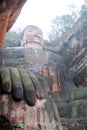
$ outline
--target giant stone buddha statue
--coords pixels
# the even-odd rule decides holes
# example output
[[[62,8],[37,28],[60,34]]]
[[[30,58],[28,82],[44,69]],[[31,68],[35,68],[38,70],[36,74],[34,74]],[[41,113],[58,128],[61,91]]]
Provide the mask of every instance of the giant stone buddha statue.
[[[65,130],[82,130],[82,129],[86,130],[87,128],[87,88],[76,88],[76,87],[73,83],[69,74],[69,72],[66,68],[62,61],[60,57],[59,59],[57,55],[58,61],[56,64],[56,60],[52,61],[51,68],[49,63],[49,66],[47,61],[44,67],[42,64],[43,71],[39,71],[39,73],[44,75],[37,75],[37,74],[30,71],[29,72],[24,69],[19,69],[19,65],[26,63],[25,68],[29,69],[29,67],[27,66],[31,66],[30,70],[35,68],[35,72],[40,69],[36,69],[37,67],[32,65],[29,61],[27,61],[25,57],[27,51],[23,51],[26,49],[22,49],[22,53],[20,53],[20,49],[17,49],[17,51],[13,48],[9,49],[6,49],[10,52],[8,54],[5,49],[1,49],[0,54],[0,84],[0,130],[8,130],[17,129],[15,130],[22,129],[28,130],[35,129],[42,129],[46,130],[51,129],[58,129],[62,130],[61,124],[59,120],[57,111],[51,111],[54,109],[56,110],[54,105],[51,104],[53,97],[57,97],[58,98],[54,98],[59,109],[60,116],[66,119],[63,125],[66,126]],[[6,32],[9,30],[16,20],[26,0],[1,0],[0,3],[0,48],[3,46],[5,38]],[[41,108],[45,108],[43,103],[46,103],[46,108],[48,108],[42,116],[42,112],[40,112]],[[51,89],[53,92],[52,94],[49,88],[55,88],[52,84],[56,83],[56,87],[55,91]],[[43,97],[47,100],[43,100],[43,101],[40,106],[41,99],[45,99]],[[22,57],[24,58],[24,62],[21,62]],[[60,84],[62,89],[58,89],[57,87],[60,86]],[[54,71],[56,70],[56,76],[53,75],[55,75]],[[48,52],[44,52],[48,56]],[[36,54],[38,58],[37,51],[36,52],[35,56]],[[59,78],[52,78],[54,77],[61,77]],[[41,90],[42,86],[44,91]],[[18,53],[19,57],[16,57]],[[55,65],[56,67],[57,65],[58,69],[56,69]],[[39,117],[43,117],[45,118],[37,118]],[[36,114],[33,112],[37,111]],[[22,54],[20,59],[20,54]],[[14,67],[9,67],[11,66],[16,66]],[[34,121],[38,120],[36,123]],[[58,124],[55,123],[56,120]],[[51,59],[53,55],[54,54],[52,54]],[[48,81],[48,85],[46,84]],[[50,97],[52,96],[52,100]],[[54,117],[53,115],[55,115],[55,119]],[[73,121],[72,119],[74,119],[74,123]],[[36,38],[34,39],[37,39],[37,35]],[[55,126],[58,125],[58,127]],[[17,52],[16,54],[14,53]],[[57,79],[59,80],[54,80]],[[57,84],[58,81],[58,86]],[[38,106],[37,108],[35,107]],[[51,103],[50,100],[51,99]]]
[[[83,120],[84,123],[84,118],[87,118],[86,110],[87,98],[87,88],[84,88],[76,86],[75,82],[73,82],[73,74],[69,69],[68,71],[66,64],[65,66],[64,61],[61,56],[55,53],[45,50],[43,50],[43,36],[41,30],[35,26],[30,26],[29,24],[24,30],[21,37],[20,42],[21,46],[26,48],[27,46],[27,51],[26,55],[25,55],[30,63],[31,63],[29,68],[32,70],[37,72],[38,73],[39,73],[45,77],[50,87],[51,95],[53,99],[56,103],[57,107],[59,108],[59,112],[61,117],[66,119],[65,123],[66,121],[67,123],[68,119],[72,119],[70,126],[71,125],[69,128],[66,129],[74,129],[73,125],[74,126],[78,129],[83,126],[79,125],[80,126],[75,126],[78,124],[79,120]],[[30,42],[30,40],[28,41],[30,34],[33,40],[33,41]],[[87,128],[85,127],[83,122],[84,129]],[[77,122],[76,123],[73,121],[77,120]],[[36,40],[36,35],[38,40]],[[26,43],[26,38],[27,40],[27,42]],[[37,36],[36,34],[37,31]],[[35,43],[35,47],[34,45]],[[28,40],[27,38],[28,37]],[[34,40],[35,39],[35,42]]]

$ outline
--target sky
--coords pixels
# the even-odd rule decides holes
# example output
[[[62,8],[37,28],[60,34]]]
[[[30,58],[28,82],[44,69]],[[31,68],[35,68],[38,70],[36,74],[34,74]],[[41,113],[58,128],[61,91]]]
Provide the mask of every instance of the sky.
[[[57,16],[61,16],[61,15],[69,13],[69,9],[68,6],[72,4],[77,6],[77,8],[81,8],[80,7],[84,2],[84,0],[28,0],[24,6],[16,22],[12,28],[12,30],[17,30],[18,28],[22,28],[22,29],[26,27],[28,25],[33,25],[37,26],[42,29],[43,33],[43,36],[46,40],[47,38],[47,36],[50,31],[51,27],[51,23],[53,19]]]

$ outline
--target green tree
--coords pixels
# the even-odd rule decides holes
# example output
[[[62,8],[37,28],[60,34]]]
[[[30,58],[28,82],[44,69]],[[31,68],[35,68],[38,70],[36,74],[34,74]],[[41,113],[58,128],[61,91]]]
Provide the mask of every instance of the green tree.
[[[70,15],[63,15],[61,16],[56,16],[56,17],[52,22],[52,27],[51,32],[48,37],[49,37],[50,41],[52,41],[56,42],[68,32],[69,32],[69,31],[75,22],[75,19]]]
[[[75,23],[80,16],[80,12],[79,14],[80,10],[81,9],[77,8],[74,4],[72,4],[68,6],[68,14],[60,16],[56,16],[54,20],[52,21],[51,30],[49,34],[48,35],[49,40],[53,43],[58,42],[60,39],[61,38],[65,36],[69,31]],[[87,0],[84,0],[86,1],[87,1]]]
[[[80,15],[82,17],[87,17],[87,2],[85,0],[85,3],[81,6]]]
[[[5,42],[4,47],[15,47],[20,46],[19,42],[21,33],[22,33],[22,29],[19,29],[15,31],[14,30],[10,30],[6,35],[6,39]]]
[[[79,10],[80,12],[79,8],[78,8],[73,4],[72,4],[68,6],[68,12],[70,16],[71,14],[72,18],[72,20],[73,18],[76,23],[77,19],[80,17]]]

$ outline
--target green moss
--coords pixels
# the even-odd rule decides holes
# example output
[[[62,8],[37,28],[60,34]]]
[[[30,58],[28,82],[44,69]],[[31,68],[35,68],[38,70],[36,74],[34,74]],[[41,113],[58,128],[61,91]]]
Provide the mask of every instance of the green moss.
[[[0,75],[2,83],[1,85],[2,91],[6,93],[10,93],[12,88],[11,85],[11,79],[9,69],[8,67],[1,67],[0,70]]]
[[[51,94],[56,103],[57,103],[60,104],[58,103],[62,104],[63,102],[63,100],[57,92],[55,92]]]
[[[87,88],[82,88],[84,87],[79,88],[75,88],[75,86],[72,90],[71,95],[71,99],[73,100],[84,99],[85,98],[86,100],[87,96]]]
[[[72,108],[71,118],[72,116],[72,118],[76,118],[77,116],[77,106],[75,104]]]

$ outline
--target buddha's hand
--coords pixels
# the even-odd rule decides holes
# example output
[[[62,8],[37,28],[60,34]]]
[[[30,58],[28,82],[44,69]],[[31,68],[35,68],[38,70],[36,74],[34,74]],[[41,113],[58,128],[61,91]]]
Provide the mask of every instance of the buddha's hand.
[[[0,70],[0,86],[1,94],[12,94],[13,99],[16,101],[26,100],[24,101],[30,106],[35,106],[36,102],[36,98],[40,99],[40,100],[46,97],[46,93],[49,93],[50,92],[49,87],[45,79],[40,75],[33,73],[35,72],[29,71],[28,71],[22,68],[8,67],[1,67]]]

